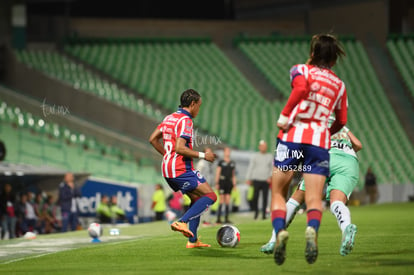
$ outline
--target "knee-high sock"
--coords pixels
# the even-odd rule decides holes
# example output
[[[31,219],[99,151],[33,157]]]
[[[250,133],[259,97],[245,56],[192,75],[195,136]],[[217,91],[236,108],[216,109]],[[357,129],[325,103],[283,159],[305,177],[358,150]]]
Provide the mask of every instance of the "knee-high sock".
[[[330,208],[331,212],[336,218],[339,226],[342,232],[344,232],[347,226],[351,223],[351,219],[350,212],[348,208],[343,202],[339,201],[336,201],[331,204]]]
[[[286,217],[286,212],[283,210],[273,210],[271,214],[272,218],[272,223],[276,236],[280,230],[285,229]]]
[[[190,242],[194,243],[196,242],[198,238],[197,234],[197,230],[200,222],[200,216],[199,216],[195,218],[190,220],[188,224],[189,226],[190,231],[194,234],[194,237],[190,237],[189,240]]]
[[[183,222],[187,222],[200,216],[202,213],[204,211],[211,205],[216,201],[217,197],[215,193],[211,192],[201,197],[193,203],[189,209],[187,211],[179,220]]]
[[[286,209],[287,207],[286,216],[286,227],[288,227],[296,214],[298,210],[300,205],[299,202],[298,202],[292,198],[290,198],[286,203]],[[272,235],[269,241],[270,242],[276,242],[276,235],[275,230],[272,230]]]
[[[287,227],[289,226],[296,214],[299,208],[300,204],[295,199],[291,198],[286,202],[286,223]]]
[[[322,212],[320,210],[316,209],[309,209],[307,212],[307,225],[312,227],[314,228],[316,232],[318,232],[320,225],[322,216]]]

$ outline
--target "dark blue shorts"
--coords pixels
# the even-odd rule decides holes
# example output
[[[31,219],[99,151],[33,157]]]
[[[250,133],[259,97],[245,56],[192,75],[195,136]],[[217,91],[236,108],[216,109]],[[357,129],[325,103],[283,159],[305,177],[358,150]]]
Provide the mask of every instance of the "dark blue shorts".
[[[287,142],[281,141],[279,138],[277,141],[276,151],[274,159],[274,166],[278,168],[283,171],[296,171],[311,174],[318,174],[326,176],[329,176],[329,151],[326,149],[317,146],[306,144]]]
[[[176,192],[181,191],[183,195],[184,194],[188,192],[190,192],[197,188],[198,186],[206,181],[199,171],[194,170],[185,173],[175,178],[165,178],[170,187]]]

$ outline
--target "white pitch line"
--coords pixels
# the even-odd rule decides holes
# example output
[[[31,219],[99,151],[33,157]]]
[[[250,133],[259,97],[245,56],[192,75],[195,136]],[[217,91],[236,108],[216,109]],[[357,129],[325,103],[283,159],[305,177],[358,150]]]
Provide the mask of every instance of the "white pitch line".
[[[41,254],[37,255],[21,257],[21,258],[14,259],[4,262],[0,263],[0,265],[4,265],[12,263],[30,259],[39,258],[44,256],[61,252],[70,250],[74,250],[84,248],[82,247],[75,247],[71,248],[63,249],[62,250],[51,252]],[[132,242],[140,239],[144,239],[145,237],[146,236],[142,236],[140,237],[127,240],[123,239],[124,240],[115,241],[107,243],[103,242],[104,243],[99,243],[97,244],[106,245],[114,245],[122,243]]]
[[[58,251],[56,252],[51,252],[38,255],[30,256],[14,259],[1,263],[0,264],[3,265],[4,265],[20,261],[28,259],[30,259],[42,257],[50,254],[57,253]]]

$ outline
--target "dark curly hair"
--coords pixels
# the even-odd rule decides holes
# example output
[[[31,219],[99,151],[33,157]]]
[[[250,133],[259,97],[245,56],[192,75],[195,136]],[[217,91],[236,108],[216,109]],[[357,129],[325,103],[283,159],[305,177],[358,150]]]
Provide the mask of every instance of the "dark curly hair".
[[[180,101],[180,108],[187,107],[189,107],[193,101],[196,102],[198,102],[199,101],[201,97],[199,93],[196,91],[192,89],[188,89],[181,94]]]

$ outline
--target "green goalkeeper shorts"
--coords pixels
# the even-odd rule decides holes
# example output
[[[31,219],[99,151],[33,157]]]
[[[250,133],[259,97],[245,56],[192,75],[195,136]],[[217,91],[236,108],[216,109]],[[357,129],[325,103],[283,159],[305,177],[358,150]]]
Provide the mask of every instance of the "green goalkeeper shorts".
[[[358,182],[359,176],[359,166],[358,159],[350,155],[346,154],[334,154],[330,154],[330,174],[326,181],[327,185],[326,194],[326,199],[330,201],[330,190],[337,190],[341,191],[345,194],[348,199],[356,186]],[[303,178],[299,184],[299,190],[305,191],[305,186],[303,180]]]

